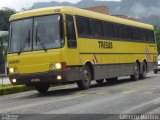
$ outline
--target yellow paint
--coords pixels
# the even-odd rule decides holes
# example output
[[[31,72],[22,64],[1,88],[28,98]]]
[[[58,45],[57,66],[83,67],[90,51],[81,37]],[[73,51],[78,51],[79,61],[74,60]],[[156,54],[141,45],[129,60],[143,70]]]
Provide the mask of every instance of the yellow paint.
[[[150,54],[151,59],[152,60],[148,62],[156,62],[156,59],[152,59],[155,57],[153,56],[157,56],[157,49],[156,44],[152,44],[154,45],[150,47],[150,45],[145,43],[132,42],[118,41],[113,40],[109,40],[106,42],[112,42],[113,48],[111,49],[107,49],[99,48],[98,40],[94,39],[92,40],[88,39],[84,38],[86,39],[81,38],[80,40],[79,38],[78,44],[80,45],[79,48],[79,52],[82,53],[95,53],[97,59],[100,65],[101,64],[105,64],[122,63],[134,63],[137,59],[141,62],[143,62],[144,59],[146,59],[145,52],[145,48],[147,47],[149,51],[149,53],[153,53],[155,54]],[[95,57],[94,56],[93,54],[80,54],[80,59],[85,63],[86,59],[87,60],[93,61],[91,60]],[[85,44],[85,46],[92,46],[90,47],[86,47],[82,46]],[[100,40],[105,42],[106,40]],[[99,53],[104,53],[102,54],[97,54]],[[104,54],[105,53],[107,54]]]
[[[99,13],[94,12],[82,9],[71,7],[65,6],[62,6],[58,7],[52,7],[44,8],[33,10],[22,12],[11,16],[10,21],[20,19],[27,18],[35,16],[39,16],[52,14],[59,13],[65,14],[65,13],[67,14],[78,15],[94,18],[102,20],[111,21],[117,23],[118,23],[134,26],[150,29],[151,29],[152,31],[153,27],[154,26],[138,22],[125,19],[112,16],[106,15]],[[56,11],[59,10],[59,12]]]
[[[133,63],[138,59],[141,63],[145,58],[145,54],[143,54],[145,50],[146,46],[148,48],[150,53],[155,53],[150,55],[151,57],[152,58],[150,62],[156,62],[156,59],[154,59],[157,55],[157,49],[156,44],[152,44],[152,46],[149,44],[134,42],[130,42],[111,40],[107,40],[108,42],[112,42],[113,46],[113,49],[105,49],[99,48],[99,46],[98,41],[102,41],[106,42],[106,40],[91,39],[83,38],[78,38],[78,35],[76,30],[77,42],[77,48],[75,49],[68,49],[66,35],[65,37],[65,44],[64,48],[58,49],[49,50],[46,52],[42,50],[41,51],[37,51],[21,53],[20,55],[16,54],[8,54],[8,61],[19,60],[20,60],[20,64],[9,64],[10,69],[11,67],[17,68],[17,73],[21,74],[36,73],[41,73],[46,72],[50,70],[50,65],[55,63],[66,62],[68,66],[69,65],[83,65],[88,61],[92,62],[93,64],[94,52],[98,63],[96,64],[106,64],[127,63]],[[67,14],[84,16],[98,19],[108,21],[134,26],[140,27],[152,30],[154,29],[152,25],[150,25],[138,22],[128,20],[98,13],[93,12],[81,9],[70,7],[49,7],[51,8],[46,8],[34,10],[29,11],[16,14],[11,16],[10,21],[27,18],[30,17],[61,13],[63,16],[63,18],[66,13]],[[80,53],[92,53],[90,54],[78,54]],[[66,34],[66,28],[64,25],[65,33]],[[102,54],[96,54],[98,53],[104,53]],[[126,54],[121,54],[121,53],[125,53]],[[130,54],[130,53],[134,53],[135,54]],[[74,20],[75,22],[75,18],[74,16]],[[77,28],[76,25],[75,28]]]

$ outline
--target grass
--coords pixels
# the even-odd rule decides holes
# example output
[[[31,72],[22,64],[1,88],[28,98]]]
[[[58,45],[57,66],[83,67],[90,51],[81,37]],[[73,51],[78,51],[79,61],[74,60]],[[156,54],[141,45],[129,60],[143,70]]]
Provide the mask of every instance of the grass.
[[[23,92],[33,90],[35,89],[32,87],[27,86],[23,85],[19,85],[15,86],[11,85],[0,85],[0,96],[3,95],[4,95],[10,94]]]
[[[12,85],[0,85],[0,96],[5,95],[17,93],[24,92],[28,91],[35,90],[35,88],[31,86],[19,85],[14,85],[16,86]],[[63,84],[58,83],[56,84],[49,86],[51,87],[60,86]]]
[[[14,86],[12,85],[0,85],[0,90],[5,88],[9,88]]]

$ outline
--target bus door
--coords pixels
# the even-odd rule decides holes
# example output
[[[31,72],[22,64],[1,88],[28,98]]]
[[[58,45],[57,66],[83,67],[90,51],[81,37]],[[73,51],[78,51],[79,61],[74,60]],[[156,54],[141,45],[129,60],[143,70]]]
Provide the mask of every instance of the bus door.
[[[67,38],[67,43],[68,47],[67,52],[67,57],[68,61],[67,61],[69,65],[75,65],[79,64],[79,53],[77,45],[77,42],[75,29],[75,25],[73,16],[69,15],[66,15],[66,22]]]

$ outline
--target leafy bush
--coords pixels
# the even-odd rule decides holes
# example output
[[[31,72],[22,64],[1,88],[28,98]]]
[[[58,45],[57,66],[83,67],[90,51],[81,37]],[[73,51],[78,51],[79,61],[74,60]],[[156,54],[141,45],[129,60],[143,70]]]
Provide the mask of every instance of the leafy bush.
[[[0,89],[0,95],[5,95],[10,94],[23,92],[33,90],[35,89],[32,87],[27,86],[23,85],[14,86],[10,85],[8,86],[1,86]]]

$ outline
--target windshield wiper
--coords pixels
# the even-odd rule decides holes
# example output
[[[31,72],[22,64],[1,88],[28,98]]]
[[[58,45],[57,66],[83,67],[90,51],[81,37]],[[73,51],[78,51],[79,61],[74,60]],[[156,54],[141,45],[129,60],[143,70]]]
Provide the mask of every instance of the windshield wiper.
[[[26,45],[27,42],[29,45],[30,41],[30,29],[28,32],[28,36],[25,40],[23,45],[21,47],[18,53],[20,56],[21,53],[24,49]]]
[[[37,39],[39,41],[44,51],[46,52],[47,50],[43,43],[43,42],[38,35],[38,31],[36,27],[36,34],[35,39],[36,37],[36,46],[37,44]]]

